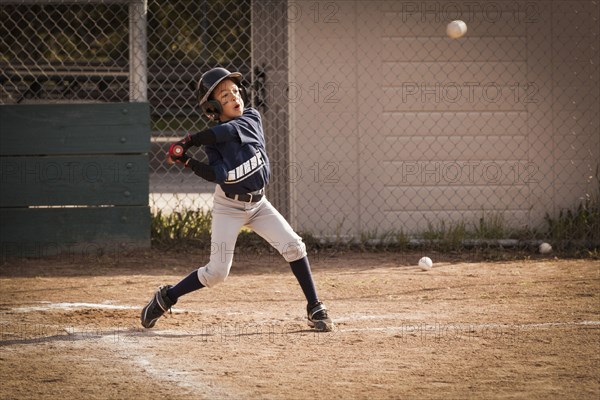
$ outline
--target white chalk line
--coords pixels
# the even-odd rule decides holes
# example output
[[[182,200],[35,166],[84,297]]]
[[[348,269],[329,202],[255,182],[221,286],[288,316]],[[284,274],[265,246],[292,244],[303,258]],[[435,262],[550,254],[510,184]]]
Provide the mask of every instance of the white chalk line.
[[[232,388],[224,387],[218,380],[206,376],[205,372],[190,370],[187,371],[179,369],[180,362],[174,353],[174,359],[162,357],[155,354],[149,354],[144,344],[134,342],[126,344],[122,342],[118,343],[119,354],[127,354],[127,361],[134,366],[142,369],[144,373],[149,375],[154,379],[181,387],[181,388],[192,391],[194,398],[217,398],[221,399],[240,398],[233,392]],[[109,348],[114,348],[109,339],[106,342]]]
[[[38,312],[42,311],[61,310],[86,309],[122,310],[141,310],[145,304],[136,306],[126,305],[119,305],[107,303],[92,303],[76,302],[70,303],[66,302],[56,303],[46,302],[42,301],[40,306],[34,306],[11,308],[10,311],[19,313]],[[183,313],[189,311],[182,309],[171,310],[174,313]]]
[[[341,323],[347,323],[357,321],[402,320],[406,322],[398,326],[353,328],[341,329],[338,332],[380,331],[384,332],[400,330],[404,331],[408,329],[425,328],[435,329],[436,327],[443,328],[466,329],[470,328],[477,329],[494,328],[498,329],[505,328],[536,328],[570,326],[600,326],[600,321],[547,322],[541,323],[463,323],[441,322],[437,321],[427,322],[427,313],[422,313],[408,312],[404,313],[372,314],[364,314],[356,313],[334,317],[334,322]],[[143,306],[119,305],[108,302],[101,303],[67,302],[54,303],[47,301],[42,301],[40,306],[19,307],[10,309],[9,311],[23,313],[41,311],[78,309],[136,310],[141,310]],[[183,309],[174,309],[173,313],[193,313],[197,311]],[[238,311],[224,314],[232,316],[239,315]],[[279,320],[270,320],[270,323],[275,322],[285,323]],[[264,312],[258,312],[257,314],[264,316]]]
[[[203,371],[187,370],[180,370],[179,360],[168,358],[147,352],[145,337],[152,339],[159,330],[144,330],[140,328],[125,329],[119,326],[110,328],[91,328],[72,326],[60,328],[52,326],[53,329],[46,329],[39,325],[33,334],[42,334],[50,332],[54,336],[63,334],[71,338],[63,343],[75,343],[80,340],[88,343],[95,342],[113,351],[116,349],[124,362],[132,366],[137,370],[142,369],[144,373],[155,379],[175,385],[192,392],[194,398],[208,398],[231,399],[244,398],[230,388],[225,386],[216,378],[209,377]],[[111,302],[97,303],[75,302],[63,302],[55,303],[47,301],[41,301],[39,306],[17,307],[9,310],[18,313],[41,312],[60,310],[100,309],[107,310],[142,310],[143,304],[139,306],[111,304]],[[24,329],[24,324],[18,323],[13,336],[7,327],[2,328],[0,339],[43,342],[44,337],[29,336]],[[10,325],[9,321],[0,321],[0,326]],[[183,313],[187,310],[179,309],[172,313]],[[174,334],[182,333],[173,330]]]
[[[467,323],[435,322],[431,323],[425,322],[420,322],[408,323],[398,326],[374,327],[355,328],[339,329],[340,333],[349,332],[389,332],[387,333],[401,332],[405,334],[435,332],[441,333],[446,332],[477,332],[491,330],[501,331],[520,330],[538,328],[567,327],[582,326],[600,326],[600,321],[574,321],[572,322],[557,322],[535,323],[479,323],[475,324]]]

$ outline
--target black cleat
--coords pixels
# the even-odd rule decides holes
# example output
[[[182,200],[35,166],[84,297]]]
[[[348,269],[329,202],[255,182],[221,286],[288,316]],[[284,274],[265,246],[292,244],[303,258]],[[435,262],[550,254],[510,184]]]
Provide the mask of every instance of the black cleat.
[[[146,328],[152,328],[158,319],[175,304],[167,295],[167,291],[173,286],[170,285],[166,285],[159,287],[149,302],[143,309],[141,313],[141,324]]]
[[[327,308],[320,301],[313,304],[307,306],[308,321],[308,325],[316,330],[326,332],[332,331],[334,325],[332,320],[328,317]]]

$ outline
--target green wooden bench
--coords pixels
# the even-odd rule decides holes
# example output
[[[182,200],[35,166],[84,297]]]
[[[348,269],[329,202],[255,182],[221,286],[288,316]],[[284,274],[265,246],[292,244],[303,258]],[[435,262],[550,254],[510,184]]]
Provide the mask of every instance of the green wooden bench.
[[[150,144],[149,103],[103,103],[97,104],[0,105],[0,244],[3,257],[17,256],[32,257],[60,254],[111,252],[150,247],[150,212],[148,204],[149,180],[148,155]]]

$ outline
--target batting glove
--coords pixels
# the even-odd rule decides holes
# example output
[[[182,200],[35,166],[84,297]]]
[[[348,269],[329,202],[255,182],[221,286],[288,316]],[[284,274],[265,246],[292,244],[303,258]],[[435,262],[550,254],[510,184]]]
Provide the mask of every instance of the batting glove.
[[[185,153],[186,149],[178,142],[171,145],[167,153],[167,160],[170,164],[177,163],[181,163],[185,164],[185,163],[189,158]]]
[[[184,138],[175,143],[175,145],[178,145],[182,147],[184,153],[191,147],[194,145],[192,136],[189,132]]]

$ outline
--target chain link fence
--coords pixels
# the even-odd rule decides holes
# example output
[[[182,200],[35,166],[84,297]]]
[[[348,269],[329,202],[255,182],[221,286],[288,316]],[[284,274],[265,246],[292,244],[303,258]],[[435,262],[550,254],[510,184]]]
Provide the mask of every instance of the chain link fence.
[[[466,241],[470,238],[503,238],[530,239],[565,233],[563,239],[600,238],[598,172],[600,156],[599,93],[599,4],[593,1],[373,1],[298,1],[289,3],[290,83],[297,90],[290,95],[292,159],[296,168],[293,219],[301,229],[334,238],[407,240],[416,232],[426,239]],[[469,31],[460,40],[446,37],[446,25],[453,20],[465,20]]]
[[[175,166],[166,165],[163,158],[169,143],[187,132],[206,129],[206,122],[198,112],[195,96],[195,85],[202,72],[217,65],[241,72],[250,80],[250,20],[250,1],[174,1],[166,2],[137,0],[59,1],[54,0],[38,1],[17,0],[1,2],[0,51],[0,104],[66,102],[106,102],[149,101],[151,106],[152,142],[150,156],[150,203],[154,211],[195,208],[210,209],[214,185],[200,180]],[[204,159],[203,152],[198,152],[196,157]]]
[[[90,2],[8,1],[0,2],[0,103],[71,101],[144,101],[151,103],[152,132],[150,202],[154,210],[210,209],[214,186],[164,162],[164,154],[170,142],[188,132],[207,128],[198,110],[193,90],[201,73],[217,65],[243,73],[251,102],[263,115],[273,175],[268,197],[298,230],[337,239],[409,240],[412,234],[428,239],[461,238],[538,238],[554,229],[571,238],[580,238],[574,225],[581,224],[589,231],[582,236],[598,239],[598,165],[600,157],[599,5],[593,1],[332,1],[219,0],[129,1]],[[466,22],[469,30],[464,38],[453,40],[445,36],[445,25],[456,18]],[[147,12],[145,30],[133,24],[135,13]],[[195,156],[204,160],[201,149]]]
[[[196,84],[203,72],[217,66],[241,72],[246,79],[245,86],[251,78],[251,16],[249,0],[235,1],[173,1],[165,2],[150,0],[148,4],[148,46],[149,98],[152,108],[153,139],[151,161],[151,203],[154,208],[167,212],[174,209],[210,209],[214,184],[199,179],[188,171],[183,171],[177,166],[165,165],[164,156],[170,143],[181,138],[188,132],[193,132],[208,128],[207,121],[200,113],[195,94]],[[206,162],[205,154],[200,150],[195,153],[196,158]]]
[[[114,102],[146,100],[146,45],[144,16],[145,8],[143,1],[122,1],[101,3],[42,1],[2,1],[0,11],[0,104],[46,102]]]

